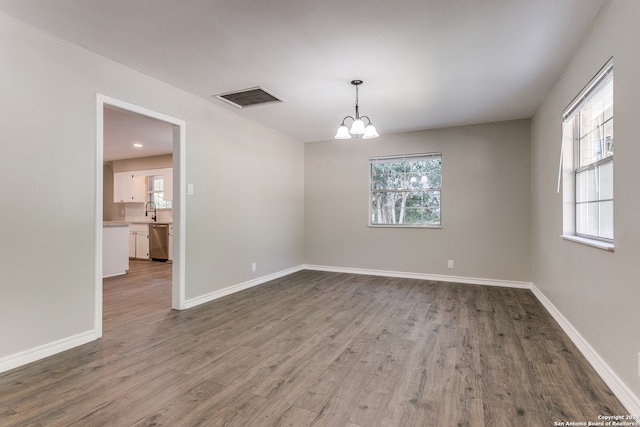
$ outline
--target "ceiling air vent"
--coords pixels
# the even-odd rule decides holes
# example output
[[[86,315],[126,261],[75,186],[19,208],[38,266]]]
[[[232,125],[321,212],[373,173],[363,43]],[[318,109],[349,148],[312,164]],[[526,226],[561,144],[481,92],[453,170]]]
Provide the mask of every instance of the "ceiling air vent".
[[[215,97],[232,105],[238,108],[243,108],[251,106],[259,105],[277,102],[282,102],[282,100],[269,93],[261,87],[256,87],[222,94],[214,95]]]

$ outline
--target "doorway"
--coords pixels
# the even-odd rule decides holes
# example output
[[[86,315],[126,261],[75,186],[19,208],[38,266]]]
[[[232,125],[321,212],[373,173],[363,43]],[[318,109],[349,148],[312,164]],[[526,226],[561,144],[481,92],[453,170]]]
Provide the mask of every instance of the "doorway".
[[[104,181],[103,173],[104,153],[104,115],[105,109],[116,109],[140,115],[163,122],[172,126],[173,206],[173,255],[171,289],[171,308],[179,310],[185,309],[184,237],[184,223],[185,213],[184,192],[181,190],[185,181],[185,122],[126,102],[98,94],[96,105],[96,205],[95,222],[96,250],[95,269],[96,273],[95,282],[95,308],[94,329],[98,337],[102,337],[103,315],[103,274],[102,267],[103,255],[102,242],[103,220],[103,203]]]

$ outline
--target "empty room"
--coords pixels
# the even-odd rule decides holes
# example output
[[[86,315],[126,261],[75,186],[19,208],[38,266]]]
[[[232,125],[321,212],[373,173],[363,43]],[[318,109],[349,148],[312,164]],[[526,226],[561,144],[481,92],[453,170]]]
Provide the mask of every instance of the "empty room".
[[[635,0],[339,1],[204,0],[196,2],[152,1],[0,0],[0,84],[2,212],[5,228],[0,247],[0,426],[17,426],[490,426],[640,425],[640,287],[640,227],[635,208],[640,210],[632,134],[640,96],[640,3]]]

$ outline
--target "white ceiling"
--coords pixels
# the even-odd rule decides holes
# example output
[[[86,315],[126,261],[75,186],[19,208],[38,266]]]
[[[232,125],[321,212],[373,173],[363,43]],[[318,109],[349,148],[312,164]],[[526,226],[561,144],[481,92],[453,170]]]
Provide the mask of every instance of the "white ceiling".
[[[0,11],[206,99],[215,104],[279,130],[303,142],[331,139],[343,117],[354,113],[354,89],[349,82],[354,79],[365,80],[360,89],[360,113],[370,116],[380,134],[531,117],[594,19],[605,0],[328,0],[317,1],[301,0],[120,0],[98,1],[76,0],[0,0]],[[237,110],[210,95],[258,86],[263,87],[286,102]]]
[[[104,161],[109,161],[133,158],[154,156],[172,153],[173,145],[173,125],[150,117],[108,106],[104,108],[104,125],[103,129],[104,141]],[[142,147],[135,147],[134,144],[140,144]]]

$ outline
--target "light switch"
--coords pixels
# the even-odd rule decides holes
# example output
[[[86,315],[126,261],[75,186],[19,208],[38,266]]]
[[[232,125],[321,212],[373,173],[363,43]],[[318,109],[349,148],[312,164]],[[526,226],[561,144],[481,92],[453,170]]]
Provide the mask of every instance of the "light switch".
[[[193,195],[194,193],[194,188],[192,183],[189,183],[187,186],[187,194],[189,195]]]

